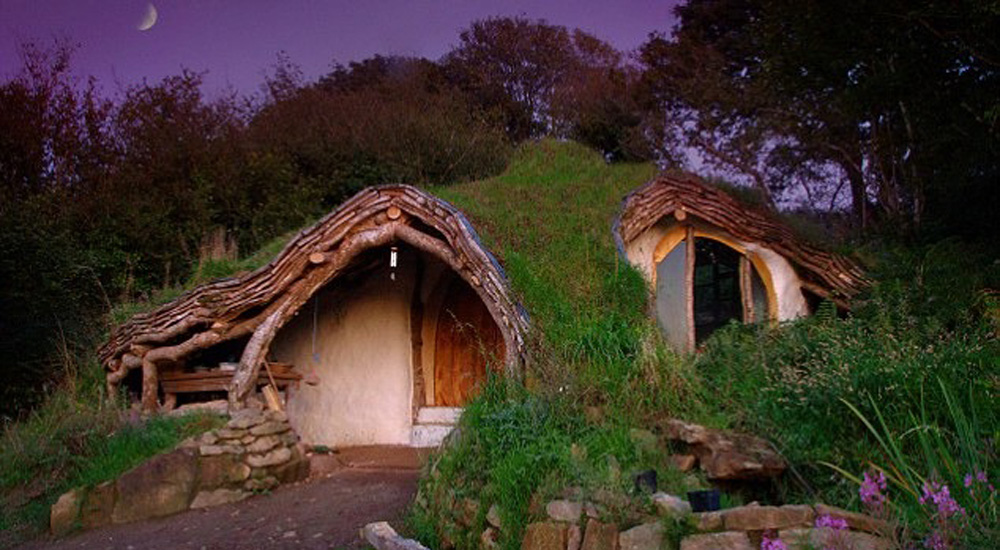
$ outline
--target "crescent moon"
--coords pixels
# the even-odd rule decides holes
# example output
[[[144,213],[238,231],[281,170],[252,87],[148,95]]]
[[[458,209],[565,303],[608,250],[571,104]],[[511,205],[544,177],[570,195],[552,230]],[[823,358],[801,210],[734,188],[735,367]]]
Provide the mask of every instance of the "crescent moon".
[[[146,31],[152,28],[156,24],[158,17],[158,13],[155,7],[152,3],[148,3],[147,6],[145,15],[136,28],[140,31]]]

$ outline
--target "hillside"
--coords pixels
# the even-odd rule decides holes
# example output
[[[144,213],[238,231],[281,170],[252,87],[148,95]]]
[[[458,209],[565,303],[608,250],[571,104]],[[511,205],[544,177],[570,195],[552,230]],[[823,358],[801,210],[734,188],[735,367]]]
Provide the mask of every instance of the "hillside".
[[[520,146],[502,175],[428,190],[465,211],[485,243],[500,260],[532,322],[527,388],[495,379],[464,414],[460,441],[435,460],[435,474],[425,478],[408,527],[424,542],[437,548],[444,536],[461,547],[475,546],[489,503],[499,505],[505,526],[501,547],[519,548],[523,528],[539,514],[530,503],[573,485],[588,494],[602,490],[628,490],[631,471],[657,470],[662,489],[678,493],[707,480],[682,474],[670,462],[668,449],[648,449],[635,439],[633,430],[655,428],[671,417],[751,433],[772,440],[795,471],[763,496],[772,503],[825,501],[861,510],[857,488],[861,472],[875,468],[889,474],[892,518],[919,535],[939,528],[934,512],[917,499],[926,479],[961,488],[966,473],[997,479],[997,437],[1000,348],[989,314],[997,315],[995,298],[979,292],[993,276],[970,266],[976,257],[952,242],[913,250],[869,250],[879,282],[850,315],[839,319],[828,306],[815,317],[781,326],[730,326],[710,338],[694,356],[678,356],[666,347],[654,322],[646,317],[648,289],[640,274],[616,255],[610,226],[625,195],[657,174],[653,164],[607,164],[599,153],[575,143],[545,140]],[[89,354],[60,391],[30,419],[6,430],[0,449],[1,528],[22,534],[43,527],[46,510],[60,492],[79,483],[106,480],[188,435],[212,426],[211,419],[182,425],[163,419],[154,429],[130,427],[120,409],[100,405],[101,370]],[[975,541],[996,541],[996,495],[954,493],[970,515],[962,534]],[[278,251],[286,236],[242,260],[208,264],[184,286],[258,267]],[[481,505],[474,528],[457,526],[441,498],[451,501],[474,496]],[[119,306],[119,317],[156,305],[145,303]],[[751,495],[725,495],[724,505],[738,504]],[[162,298],[174,297],[179,289],[163,289]]]

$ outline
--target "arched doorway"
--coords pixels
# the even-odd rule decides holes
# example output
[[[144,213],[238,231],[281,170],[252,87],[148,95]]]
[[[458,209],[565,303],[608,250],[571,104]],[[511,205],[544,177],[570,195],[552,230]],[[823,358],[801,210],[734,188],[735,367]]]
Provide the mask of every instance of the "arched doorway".
[[[488,366],[498,367],[504,364],[505,347],[501,332],[482,300],[472,288],[461,279],[455,278],[449,283],[437,320],[435,335],[434,370],[434,405],[441,407],[461,407],[473,398],[486,380]]]

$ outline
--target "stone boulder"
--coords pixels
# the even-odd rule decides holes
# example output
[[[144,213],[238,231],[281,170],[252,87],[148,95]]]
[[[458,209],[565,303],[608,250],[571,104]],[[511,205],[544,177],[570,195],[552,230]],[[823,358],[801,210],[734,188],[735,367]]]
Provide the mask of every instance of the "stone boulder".
[[[745,532],[723,532],[719,533],[715,533],[695,535],[684,538],[681,542],[680,546],[680,550],[756,550],[756,548],[752,545],[748,536]]]
[[[233,454],[225,454],[217,456],[205,456],[201,458],[200,463],[199,488],[203,490],[231,486],[239,486],[249,477],[251,469],[245,464],[241,458]]]
[[[725,529],[733,531],[777,530],[798,527],[812,527],[815,517],[815,512],[811,506],[804,505],[766,506],[755,506],[744,506],[726,510],[722,513]]]
[[[361,531],[361,538],[368,542],[371,546],[377,550],[428,550],[425,546],[414,540],[402,537],[386,522],[377,522],[366,525]]]
[[[546,506],[546,514],[553,520],[563,522],[575,523],[579,521],[583,507],[581,502],[566,500],[556,500],[549,502]]]
[[[530,524],[527,527],[522,544],[522,550],[565,550],[568,542],[568,530],[566,524],[550,522],[539,522]]]
[[[236,489],[227,489],[224,488],[220,489],[199,492],[195,497],[190,506],[191,509],[197,509],[210,507],[240,501],[248,497],[249,493]]]
[[[99,526],[111,523],[116,497],[116,485],[112,480],[98,485],[89,491],[80,512],[80,524],[83,529],[90,529]]]
[[[686,501],[676,496],[661,492],[653,493],[651,498],[661,516],[670,517],[676,520],[684,519],[692,513],[691,505]]]
[[[708,479],[716,481],[769,479],[780,476],[787,467],[785,461],[773,451],[767,441],[750,435],[729,433],[671,418],[663,427],[664,436],[672,441],[682,443],[688,446],[690,454],[696,457],[699,464]]]
[[[602,523],[590,518],[587,522],[583,538],[581,550],[617,550],[618,544],[618,530],[617,525]]]
[[[620,533],[618,539],[620,550],[660,550],[663,543],[664,535],[664,527],[658,522],[653,522],[640,525]]]
[[[67,492],[60,496],[56,503],[50,508],[50,529],[53,535],[60,536],[67,534],[76,527],[82,505],[86,496],[86,490],[79,488]]]
[[[155,457],[122,475],[117,482],[119,496],[112,515],[112,522],[123,523],[173,514],[187,509],[192,499],[198,473],[198,455],[193,449],[182,448]]]
[[[891,544],[887,540],[867,533],[845,530],[836,530],[829,528],[801,528],[778,531],[779,537],[787,546],[789,550],[810,550],[816,548],[840,548],[854,550],[889,550]]]

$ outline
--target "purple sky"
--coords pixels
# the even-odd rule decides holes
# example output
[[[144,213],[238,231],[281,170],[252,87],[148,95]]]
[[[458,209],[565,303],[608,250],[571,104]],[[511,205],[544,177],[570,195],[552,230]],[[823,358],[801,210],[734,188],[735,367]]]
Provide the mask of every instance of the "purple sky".
[[[146,11],[147,2],[135,0],[0,0],[0,76],[9,77],[20,65],[17,44],[31,39],[48,46],[54,36],[63,36],[80,45],[73,62],[76,74],[96,76],[106,93],[146,79],[152,83],[183,68],[208,72],[204,80],[210,95],[230,85],[243,94],[256,92],[280,51],[286,51],[310,81],[329,71],[334,60],[344,63],[380,53],[420,56],[436,59],[458,42],[458,32],[475,19],[498,15],[523,15],[590,32],[623,50],[631,50],[643,42],[651,31],[669,31],[673,24],[672,7],[679,0],[581,0],[571,1],[515,0],[496,2],[477,0],[268,0],[162,0],[153,2],[159,15],[156,24],[146,32],[136,29]]]

